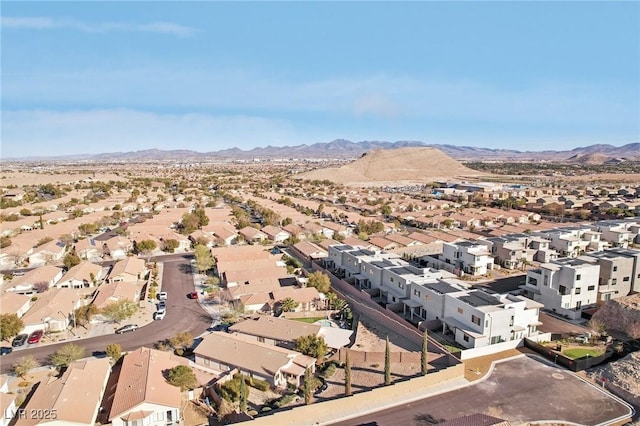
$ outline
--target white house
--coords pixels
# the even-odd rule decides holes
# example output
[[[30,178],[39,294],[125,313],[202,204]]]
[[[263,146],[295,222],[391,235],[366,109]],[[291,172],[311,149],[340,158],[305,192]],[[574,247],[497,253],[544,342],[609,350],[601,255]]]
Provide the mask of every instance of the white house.
[[[455,266],[455,268],[464,273],[475,276],[485,275],[489,270],[493,269],[494,260],[490,255],[485,245],[468,241],[460,241],[462,242],[452,243],[447,242],[443,243],[443,252],[438,259],[444,262]]]
[[[587,307],[595,306],[597,300],[600,266],[582,259],[564,258],[549,263],[541,264],[539,269],[532,269],[527,271],[526,283],[523,288],[527,297],[543,304],[545,308],[571,319],[581,318],[582,310]]]

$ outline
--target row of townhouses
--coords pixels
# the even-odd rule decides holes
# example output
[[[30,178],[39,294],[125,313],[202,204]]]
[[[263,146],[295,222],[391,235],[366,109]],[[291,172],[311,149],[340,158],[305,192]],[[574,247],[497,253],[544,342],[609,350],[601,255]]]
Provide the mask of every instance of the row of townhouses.
[[[527,270],[526,283],[522,286],[525,296],[541,303],[548,309],[559,314],[572,319],[580,318],[584,310],[613,299],[633,293],[640,292],[640,251],[626,248],[610,248],[603,251],[593,252],[574,258],[557,259],[551,262],[541,264],[539,268]]]
[[[350,282],[378,298],[391,310],[400,312],[414,322],[420,323],[427,321],[440,325],[444,333],[451,334],[457,343],[467,348],[481,347],[501,342],[519,339],[538,334],[537,327],[541,324],[538,317],[542,304],[522,296],[490,294],[481,290],[470,288],[452,274],[442,270],[427,268],[419,268],[401,259],[395,254],[369,250],[347,245],[334,245],[329,247],[329,253],[325,265]]]

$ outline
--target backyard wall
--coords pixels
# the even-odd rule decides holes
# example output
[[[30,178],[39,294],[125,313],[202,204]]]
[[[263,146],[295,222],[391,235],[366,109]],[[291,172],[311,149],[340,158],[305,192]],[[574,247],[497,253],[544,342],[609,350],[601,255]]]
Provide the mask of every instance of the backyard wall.
[[[349,397],[345,397],[325,402],[302,406],[268,415],[259,417],[252,421],[251,425],[273,425],[326,424],[348,417],[358,416],[368,412],[373,412],[404,403],[409,402],[410,395],[417,395],[417,398],[423,398],[427,396],[423,391],[427,388],[433,387],[451,380],[464,378],[464,364],[456,365],[440,371],[394,384],[390,386],[380,387],[367,392],[359,393]]]

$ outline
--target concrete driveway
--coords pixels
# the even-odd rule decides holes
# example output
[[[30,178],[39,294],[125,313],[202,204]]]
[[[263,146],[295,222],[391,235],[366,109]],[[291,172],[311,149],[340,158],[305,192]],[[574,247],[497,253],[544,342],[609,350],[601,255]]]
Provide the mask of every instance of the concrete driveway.
[[[532,357],[521,356],[495,364],[493,371],[487,378],[464,388],[334,424],[341,425],[417,425],[424,424],[423,420],[430,416],[441,421],[475,413],[482,413],[505,419],[514,424],[521,424],[534,421],[553,420],[559,422],[570,422],[583,425],[598,425],[616,419],[631,415],[631,408],[623,402],[564,369],[548,365]]]

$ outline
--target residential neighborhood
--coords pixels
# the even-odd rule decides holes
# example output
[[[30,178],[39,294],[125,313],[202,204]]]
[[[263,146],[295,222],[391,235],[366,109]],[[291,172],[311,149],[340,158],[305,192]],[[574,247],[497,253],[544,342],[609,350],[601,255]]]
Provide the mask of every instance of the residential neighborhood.
[[[473,367],[479,374],[468,378],[469,367],[483,359],[558,339],[579,339],[605,332],[609,326],[597,317],[597,310],[611,302],[635,297],[640,288],[640,221],[634,217],[566,222],[541,218],[536,197],[516,208],[494,207],[502,200],[568,194],[569,189],[472,185],[443,182],[407,192],[343,186],[285,177],[288,185],[273,185],[256,165],[219,164],[207,175],[191,175],[169,168],[154,178],[155,169],[147,167],[142,181],[106,174],[104,179],[90,178],[80,172],[56,183],[58,196],[44,202],[32,196],[39,186],[21,186],[22,200],[16,200],[9,188],[4,191],[1,229],[3,241],[0,304],[8,332],[3,334],[2,371],[11,390],[2,397],[4,411],[19,424],[40,424],[44,419],[24,418],[24,413],[51,410],[61,420],[83,424],[164,424],[270,418],[284,408],[338,403],[345,394],[346,354],[351,358],[358,392],[380,392],[404,374],[417,381],[426,374],[437,388],[455,380],[472,382],[482,376],[484,367]],[[79,398],[65,395],[84,391],[82,413],[65,402]],[[253,175],[251,183],[242,183],[231,170],[240,168]],[[610,335],[631,339],[635,331],[615,326]],[[41,380],[31,396],[16,385],[32,385]],[[18,167],[5,178],[7,186],[11,174],[29,175]],[[603,356],[615,353],[602,344]],[[426,354],[427,365],[420,362],[420,350]],[[26,366],[39,373],[21,373]],[[102,196],[90,198],[100,186]],[[570,333],[554,324],[564,322]]]

